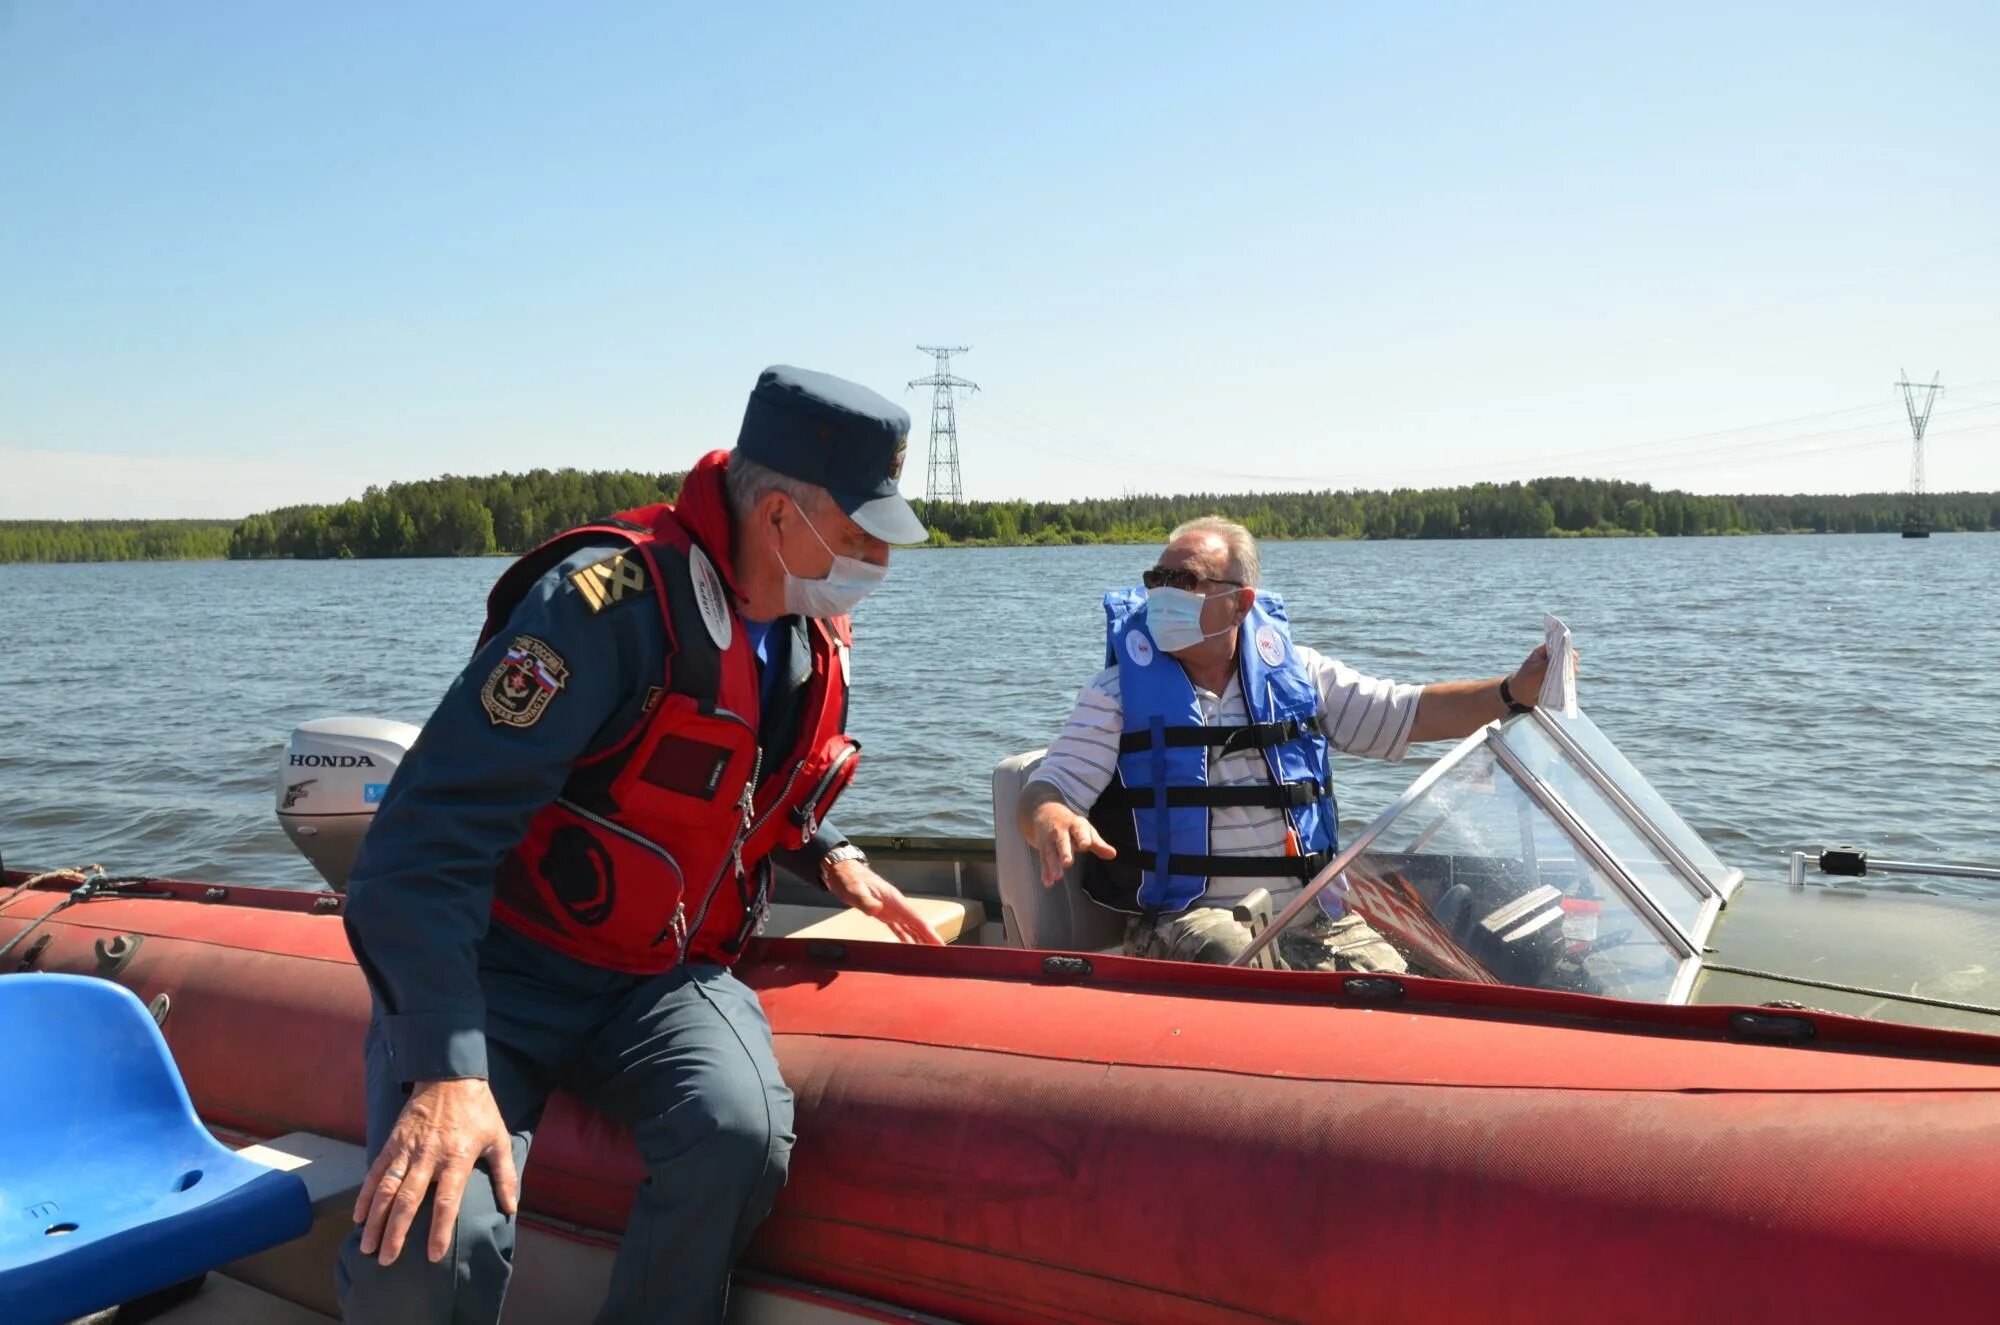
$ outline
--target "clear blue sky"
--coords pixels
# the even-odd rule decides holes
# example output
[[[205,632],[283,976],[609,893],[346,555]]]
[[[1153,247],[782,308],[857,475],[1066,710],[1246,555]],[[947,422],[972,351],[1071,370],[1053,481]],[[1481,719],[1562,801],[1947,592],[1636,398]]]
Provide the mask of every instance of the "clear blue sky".
[[[1930,459],[1934,487],[2000,486],[2000,5],[1431,6],[402,4],[0,2],[0,516],[236,515],[277,503],[352,495],[368,482],[547,465],[673,469],[732,439],[745,392],[764,363],[789,361],[854,376],[909,404],[917,426],[906,486],[921,485],[928,396],[902,387],[929,367],[912,345],[939,338],[975,347],[960,368],[987,388],[961,415],[969,496],[1440,483],[1580,471],[1718,491],[1899,487],[1908,472],[1896,370],[1946,375]]]

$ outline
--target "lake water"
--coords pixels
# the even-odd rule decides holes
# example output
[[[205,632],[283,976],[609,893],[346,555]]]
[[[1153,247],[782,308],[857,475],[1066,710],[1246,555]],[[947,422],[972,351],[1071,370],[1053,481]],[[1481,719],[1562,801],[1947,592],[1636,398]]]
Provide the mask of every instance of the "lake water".
[[[1885,536],[1438,543],[1279,543],[1266,547],[1266,585],[1287,597],[1298,639],[1372,674],[1417,681],[1509,672],[1539,639],[1544,609],[1567,619],[1585,652],[1582,704],[1723,858],[1762,882],[1783,878],[1782,853],[1801,846],[1853,841],[1886,854],[1977,861],[2000,858],[2000,534],[1907,541]],[[486,590],[504,563],[492,560],[0,566],[0,614],[10,658],[0,683],[0,850],[12,864],[79,865],[242,883],[316,885],[272,818],[282,742],[297,721],[333,714],[372,714],[421,723],[472,646]],[[991,835],[989,772],[1001,757],[1045,743],[1102,657],[1101,591],[1137,579],[1153,548],[1087,548],[899,551],[888,586],[862,606],[856,625],[854,730],[867,750],[860,778],[835,815],[847,832]],[[1341,758],[1335,775],[1350,833],[1391,800],[1443,746],[1422,747],[1400,766]]]

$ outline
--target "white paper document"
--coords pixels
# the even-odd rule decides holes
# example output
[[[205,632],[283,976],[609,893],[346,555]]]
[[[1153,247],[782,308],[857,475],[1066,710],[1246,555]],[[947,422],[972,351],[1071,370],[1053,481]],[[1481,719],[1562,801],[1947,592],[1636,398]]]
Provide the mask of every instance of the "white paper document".
[[[1570,630],[1561,620],[1551,615],[1545,615],[1546,642],[1550,660],[1538,702],[1540,706],[1573,718],[1579,714],[1576,692],[1576,659]]]

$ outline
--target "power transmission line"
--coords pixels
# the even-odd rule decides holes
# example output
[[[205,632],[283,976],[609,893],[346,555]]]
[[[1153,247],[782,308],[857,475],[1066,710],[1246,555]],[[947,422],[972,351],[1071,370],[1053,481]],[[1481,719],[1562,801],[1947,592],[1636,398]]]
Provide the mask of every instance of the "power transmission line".
[[[932,375],[912,380],[907,387],[931,386],[933,391],[926,499],[929,503],[961,504],[963,500],[957,436],[954,391],[978,392],[978,384],[952,375],[950,360],[953,354],[969,353],[969,347],[918,346],[919,351],[934,355],[935,365]]]
[[[1911,481],[1909,504],[1903,531],[1906,537],[1920,537],[1928,534],[1929,523],[1925,497],[1924,439],[1936,398],[1943,391],[1936,372],[1929,385],[1910,382],[1906,369],[1896,386],[1902,390],[1913,438]],[[1920,412],[1916,397],[1918,391],[1924,391],[1924,402]]]
[[[1650,453],[1701,455],[1771,442],[1787,443],[1882,427],[1882,423],[1866,423],[1770,439],[1747,438],[1688,451],[1680,449],[1685,443],[1733,437],[1783,426],[1890,407],[1878,403],[1845,407],[1756,424],[1613,445],[1539,454],[1486,458],[1428,466],[1432,474],[1471,473],[1490,475],[1535,467],[1612,459],[1618,456],[1620,464],[1650,457]],[[1400,477],[1410,472],[1405,468],[1348,471],[1340,475],[1249,471],[1221,466],[1176,462],[1173,468],[1219,478],[1338,487],[1359,480]],[[994,417],[1045,434],[1050,442],[1072,456],[1076,454],[1055,428],[1021,411],[999,410]],[[1091,459],[1125,460],[1157,467],[1157,455],[1149,459],[1125,454],[1095,443],[1086,452]]]
[[[1890,424],[1886,419],[1763,437],[1753,435],[1780,427],[1893,408],[1885,403],[1856,405],[1735,427],[1559,452],[1472,459],[1425,467],[1429,475],[1472,474],[1495,482],[1535,467],[1545,476],[1557,472],[1554,466],[1583,465],[1596,470],[1610,465],[1627,475],[1847,452],[1900,444],[1883,434]],[[989,403],[983,408],[995,411],[989,421],[1011,447],[1063,458],[1071,469],[1080,466],[1121,472],[1129,465],[1157,473],[1162,467],[1159,455],[1135,455],[1097,441],[1079,448],[1064,430],[1013,404],[1003,409]],[[1408,468],[1351,470],[1338,474],[1261,472],[1175,460],[1167,467],[1178,475],[1321,488],[1364,486],[1369,479],[1407,480]],[[2000,408],[2000,402],[1974,401],[1937,417],[1948,418]],[[1833,440],[1871,431],[1878,436],[1864,441]],[[1968,385],[1965,390],[2000,384],[2000,379],[1990,379]],[[1973,431],[1957,428],[1952,435]]]

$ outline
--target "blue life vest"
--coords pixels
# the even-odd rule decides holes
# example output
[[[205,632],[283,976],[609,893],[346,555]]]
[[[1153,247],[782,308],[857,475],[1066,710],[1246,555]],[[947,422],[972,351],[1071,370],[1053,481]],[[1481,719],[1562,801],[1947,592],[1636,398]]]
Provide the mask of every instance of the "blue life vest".
[[[1156,644],[1147,628],[1144,589],[1131,588],[1107,594],[1107,664],[1119,668],[1124,728],[1115,780],[1093,808],[1091,819],[1120,854],[1109,863],[1091,858],[1083,886],[1096,901],[1123,911],[1171,913],[1186,910],[1206,895],[1211,877],[1314,876],[1337,852],[1337,811],[1330,780],[1330,751],[1318,718],[1321,699],[1313,679],[1296,655],[1281,598],[1261,592],[1240,629],[1237,652],[1239,680],[1251,721],[1247,726],[1206,726],[1188,673]],[[1297,856],[1213,856],[1209,850],[1209,811],[1222,806],[1264,806],[1283,810],[1297,840]],[[1246,749],[1262,751],[1272,782],[1262,786],[1209,787],[1209,758]]]

